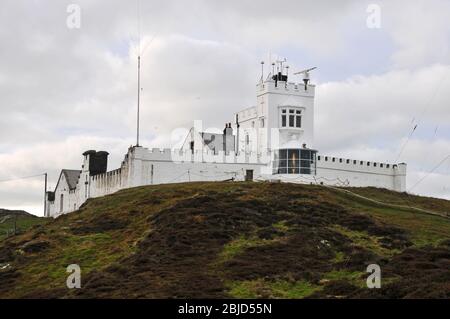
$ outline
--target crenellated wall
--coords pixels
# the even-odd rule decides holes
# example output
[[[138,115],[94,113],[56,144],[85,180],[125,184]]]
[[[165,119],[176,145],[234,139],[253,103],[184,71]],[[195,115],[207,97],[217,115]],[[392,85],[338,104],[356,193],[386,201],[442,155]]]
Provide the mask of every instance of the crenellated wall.
[[[328,156],[318,155],[317,160],[317,171],[316,178],[317,182],[329,185],[362,187],[367,186],[381,187],[402,192],[405,191],[406,183],[406,164],[402,163],[398,164],[392,164],[379,162],[358,160]]]
[[[286,182],[319,184],[339,186],[370,186],[381,187],[398,191],[405,191],[406,177],[406,164],[393,164],[357,160],[318,155],[316,165],[316,175],[290,174],[272,174],[271,164],[273,157],[272,152],[256,153],[220,153],[184,150],[158,149],[149,149],[141,147],[129,147],[120,168],[104,173],[91,176],[88,170],[82,170],[75,190],[68,191],[66,183],[61,182],[54,193],[54,202],[48,201],[48,216],[56,216],[76,210],[89,198],[107,195],[122,189],[146,185],[201,181],[218,181],[231,180],[242,181],[246,179],[247,170],[253,171],[253,180],[280,180]],[[64,204],[64,210],[60,212],[58,198],[62,193],[67,200]]]

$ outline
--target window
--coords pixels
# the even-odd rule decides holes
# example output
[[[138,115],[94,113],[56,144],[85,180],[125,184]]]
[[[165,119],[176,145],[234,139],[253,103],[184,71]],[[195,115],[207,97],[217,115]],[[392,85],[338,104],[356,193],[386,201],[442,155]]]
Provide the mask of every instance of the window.
[[[63,212],[64,204],[64,196],[62,193],[60,196],[60,210],[61,214]]]
[[[390,164],[386,164],[386,168],[390,168]]]
[[[275,155],[273,166],[273,174],[315,174],[316,170],[316,151],[312,150],[304,149],[280,149]]]
[[[380,166],[382,169],[384,165],[383,164],[382,162],[380,165]]]
[[[297,109],[289,108],[283,108],[285,109],[281,109],[281,127],[301,128],[302,122],[302,111]]]
[[[301,128],[301,110],[297,110],[296,113],[296,126],[297,128]]]
[[[295,120],[294,110],[290,109],[289,112],[289,127],[294,127],[294,118]]]
[[[356,165],[357,163],[357,161],[355,160],[353,160],[353,164]]]
[[[246,145],[249,145],[249,136],[247,133],[245,138],[246,140]]]
[[[346,161],[346,164],[349,164],[350,162],[350,160],[348,158]]]
[[[261,121],[261,128],[264,128],[265,124],[264,118],[262,118]]]

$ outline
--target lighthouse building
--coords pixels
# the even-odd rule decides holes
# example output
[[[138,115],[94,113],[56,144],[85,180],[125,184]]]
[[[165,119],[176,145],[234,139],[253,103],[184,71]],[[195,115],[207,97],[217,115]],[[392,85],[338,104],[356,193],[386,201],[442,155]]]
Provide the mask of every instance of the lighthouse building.
[[[120,167],[111,171],[107,171],[108,152],[91,150],[83,153],[83,164],[80,170],[62,170],[54,191],[47,192],[46,203],[46,216],[56,216],[77,210],[88,198],[103,196],[127,188],[146,185],[200,181],[275,181],[327,185],[343,187],[350,186],[356,187],[373,186],[403,192],[406,184],[406,163],[384,163],[367,160],[336,157],[318,152],[314,145],[314,107],[315,85],[310,83],[308,70],[302,73],[301,83],[291,82],[281,66],[277,72],[272,72],[256,84],[256,105],[242,110],[234,114],[225,125],[222,133],[205,132],[197,121],[191,129],[179,149],[151,149],[138,146],[131,146],[125,155]]]

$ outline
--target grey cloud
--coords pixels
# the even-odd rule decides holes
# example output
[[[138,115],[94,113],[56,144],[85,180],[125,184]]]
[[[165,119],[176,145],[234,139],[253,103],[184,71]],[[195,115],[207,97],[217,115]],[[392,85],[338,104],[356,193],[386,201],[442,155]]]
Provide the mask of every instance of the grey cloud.
[[[111,152],[110,168],[118,167],[127,147],[134,142],[136,99],[136,69],[137,7],[134,1],[76,1],[82,9],[81,30],[71,30],[66,27],[66,6],[74,1],[22,1],[4,0],[0,12],[0,179],[48,171],[53,184],[61,168],[78,168],[81,163],[80,153],[88,148],[105,149]],[[203,120],[204,126],[222,128],[224,122],[231,121],[233,112],[255,103],[255,84],[259,76],[259,61],[268,52],[284,54],[293,61],[293,67],[302,67],[305,51],[315,60],[332,64],[336,56],[360,50],[360,44],[353,41],[352,35],[364,29],[367,2],[355,1],[194,1],[141,1],[143,47],[156,34],[155,39],[144,53],[142,63],[142,143],[147,146],[168,146],[173,128],[190,126],[195,119]],[[374,67],[372,76],[356,77],[330,82],[318,72],[316,138],[318,148],[323,152],[339,155],[384,160],[392,159],[410,128],[412,118],[420,119],[420,125],[404,153],[404,160],[410,164],[410,183],[430,168],[430,162],[442,155],[439,149],[448,147],[450,137],[446,135],[450,121],[448,84],[449,77],[449,13],[447,1],[434,0],[418,2],[400,1],[393,3],[382,0],[382,33],[391,40],[390,69],[384,72]],[[33,181],[24,181],[17,188],[0,185],[0,207],[37,207],[34,211],[40,212],[40,191]],[[414,191],[444,197],[449,192],[441,187],[446,178],[445,171],[439,171],[436,178],[428,178]],[[422,112],[441,78],[444,83],[427,110]],[[437,137],[423,138],[434,124],[442,128]],[[433,158],[423,158],[420,146],[432,149]]]

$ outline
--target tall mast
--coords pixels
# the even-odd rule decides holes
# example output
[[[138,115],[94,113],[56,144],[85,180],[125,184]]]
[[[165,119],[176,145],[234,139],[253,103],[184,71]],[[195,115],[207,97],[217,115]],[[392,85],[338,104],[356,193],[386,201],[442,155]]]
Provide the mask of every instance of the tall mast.
[[[138,86],[137,105],[137,139],[136,146],[139,146],[139,139],[140,121],[139,119],[140,115],[140,76],[140,55],[139,53],[138,60]]]
[[[136,130],[137,128],[136,137],[136,146],[139,147],[139,142],[140,120],[140,93],[141,89],[140,84],[140,70],[141,48],[141,29],[140,8],[140,0],[137,0],[137,4],[138,34],[138,75],[137,73],[138,79],[138,83],[137,108],[137,125]]]
[[[44,173],[44,217],[48,217],[47,214],[47,173],[48,172]]]

